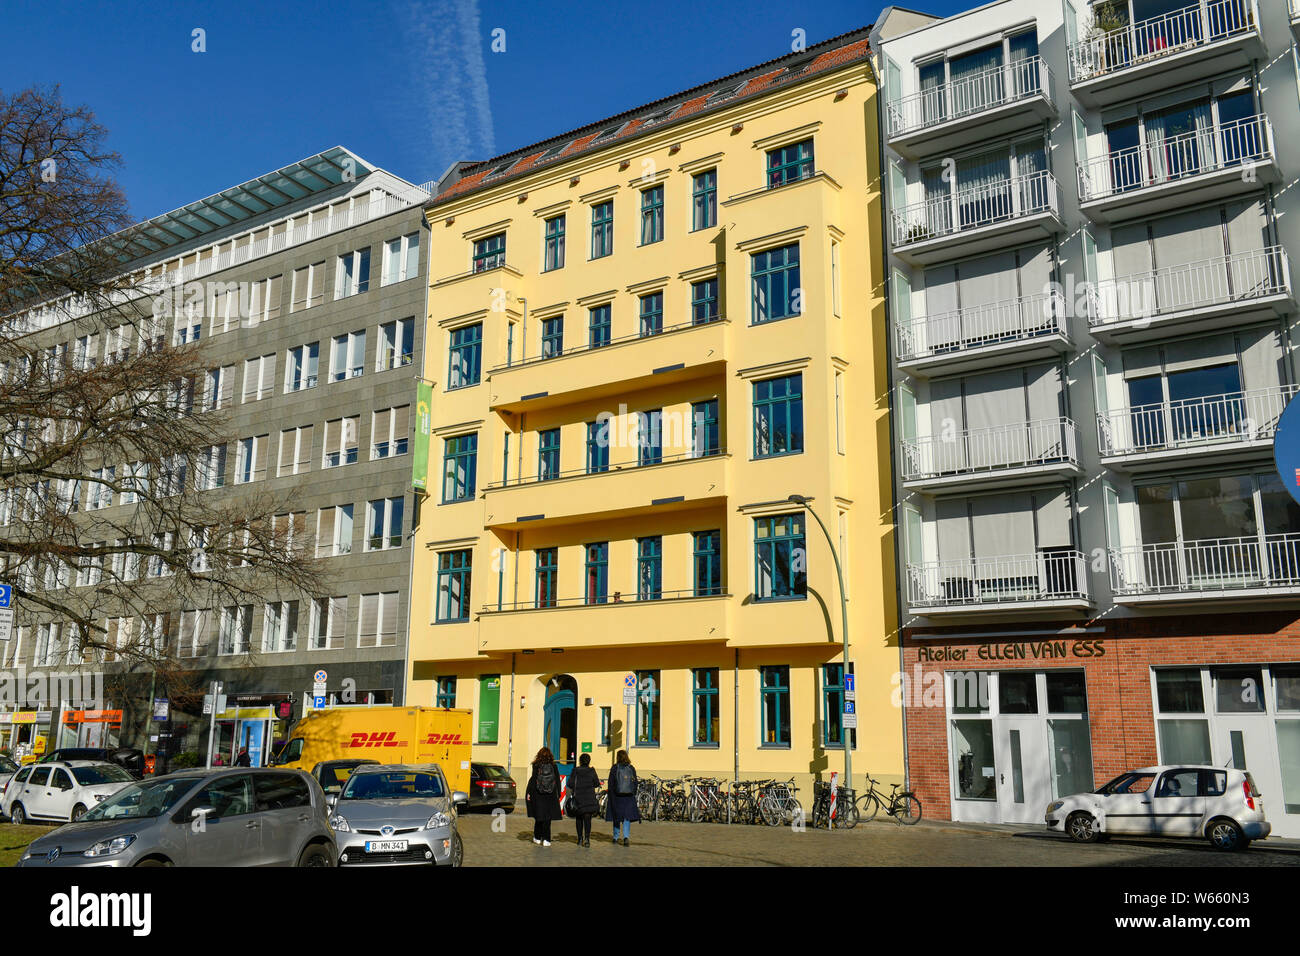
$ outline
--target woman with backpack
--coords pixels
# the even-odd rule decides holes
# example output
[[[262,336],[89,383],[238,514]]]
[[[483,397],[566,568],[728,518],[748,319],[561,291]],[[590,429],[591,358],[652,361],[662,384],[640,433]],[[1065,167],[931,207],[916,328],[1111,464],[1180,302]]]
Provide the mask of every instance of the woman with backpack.
[[[538,752],[532,764],[532,772],[526,788],[527,815],[534,820],[534,844],[551,846],[551,822],[561,818],[559,795],[560,775],[549,748],[543,747]]]
[[[592,818],[599,811],[599,801],[596,792],[601,783],[596,772],[590,765],[590,754],[584,753],[580,755],[579,766],[575,768],[569,779],[567,788],[570,804],[565,808],[574,818],[577,830],[578,846],[589,848]]]
[[[634,767],[631,763],[626,750],[619,750],[614,764],[609,773],[609,796],[607,802],[606,819],[612,822],[614,827],[614,843],[618,844],[621,830],[622,846],[629,846],[630,822],[641,820],[636,801],[637,785],[637,775]]]

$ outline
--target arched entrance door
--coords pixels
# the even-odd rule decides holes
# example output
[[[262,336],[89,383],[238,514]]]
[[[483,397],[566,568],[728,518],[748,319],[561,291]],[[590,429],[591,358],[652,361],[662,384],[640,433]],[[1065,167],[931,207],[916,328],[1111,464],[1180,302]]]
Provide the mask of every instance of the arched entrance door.
[[[546,697],[544,709],[544,743],[554,756],[561,774],[568,775],[576,762],[577,740],[577,684],[575,678],[560,673],[551,677],[546,684]]]

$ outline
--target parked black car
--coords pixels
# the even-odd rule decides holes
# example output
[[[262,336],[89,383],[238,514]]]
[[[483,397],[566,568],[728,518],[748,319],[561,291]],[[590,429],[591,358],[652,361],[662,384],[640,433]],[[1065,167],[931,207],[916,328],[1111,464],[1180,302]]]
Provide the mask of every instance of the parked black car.
[[[516,783],[503,766],[493,764],[471,763],[470,798],[469,809],[502,807],[507,813],[513,812],[517,796]]]
[[[88,760],[108,762],[120,766],[137,779],[142,778],[145,760],[143,752],[133,748],[61,748],[44,753],[37,762],[43,763],[56,760]]]

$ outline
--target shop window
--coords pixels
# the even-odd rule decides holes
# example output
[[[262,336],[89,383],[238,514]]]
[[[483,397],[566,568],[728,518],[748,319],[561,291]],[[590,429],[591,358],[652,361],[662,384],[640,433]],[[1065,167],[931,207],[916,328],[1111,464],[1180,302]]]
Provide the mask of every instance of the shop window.
[[[1300,665],[1278,666],[1270,668],[1274,679],[1275,708],[1279,712],[1287,712],[1300,711]]]
[[[1079,714],[1088,712],[1087,703],[1086,680],[1083,672],[1050,672],[1046,673],[1046,686],[1048,706],[1048,712],[1052,714]]]
[[[956,714],[990,714],[990,692],[988,672],[980,671],[953,672],[950,676],[951,702],[951,713]]]
[[[1158,707],[1161,713],[1204,713],[1204,708],[1200,669],[1181,669],[1179,670],[1161,670],[1156,673]]]
[[[999,714],[1037,714],[1039,710],[1037,701],[1036,672],[1000,672],[998,680]]]
[[[1216,706],[1217,713],[1263,713],[1266,709],[1265,693],[1260,667],[1247,667],[1245,668],[1219,668],[1214,671]]]
[[[995,800],[997,796],[992,722],[987,720],[953,720],[952,725],[952,743],[957,797],[962,799],[983,800]]]
[[[1158,723],[1161,762],[1172,764],[1211,764],[1212,759],[1208,721],[1195,719],[1161,719]]]

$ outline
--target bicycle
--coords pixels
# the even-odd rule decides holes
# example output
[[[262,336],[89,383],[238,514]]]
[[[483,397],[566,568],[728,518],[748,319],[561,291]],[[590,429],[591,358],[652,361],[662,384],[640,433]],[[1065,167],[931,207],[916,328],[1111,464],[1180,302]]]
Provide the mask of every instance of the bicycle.
[[[814,783],[814,801],[812,824],[815,829],[823,827],[830,829],[832,824],[838,829],[853,829],[859,821],[860,815],[854,793],[851,789],[837,786],[835,790],[835,804],[833,812],[831,805],[831,788],[829,783],[819,781]]]
[[[691,822],[717,822],[726,818],[726,806],[720,790],[720,782],[715,778],[690,778],[691,786],[689,801],[689,818]]]
[[[657,778],[653,778],[649,780],[637,780],[636,804],[642,820],[649,820],[656,819],[658,798],[658,788],[655,782]]]
[[[669,780],[657,780],[659,791],[656,798],[655,810],[656,814],[655,819],[666,821],[677,821],[685,819],[687,803],[687,798],[683,778],[677,778]]]
[[[780,826],[802,816],[803,807],[794,795],[797,790],[791,777],[787,782],[766,781],[762,787],[762,794],[759,800],[759,815],[764,824],[770,826]]]
[[[893,784],[888,795],[884,796],[876,789],[878,781],[868,777],[869,790],[858,799],[856,808],[862,819],[873,821],[882,808],[901,825],[913,825],[920,821],[922,814],[921,801],[910,791],[900,791],[900,784]]]

